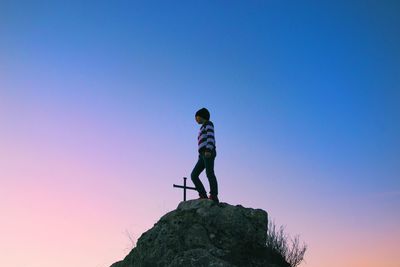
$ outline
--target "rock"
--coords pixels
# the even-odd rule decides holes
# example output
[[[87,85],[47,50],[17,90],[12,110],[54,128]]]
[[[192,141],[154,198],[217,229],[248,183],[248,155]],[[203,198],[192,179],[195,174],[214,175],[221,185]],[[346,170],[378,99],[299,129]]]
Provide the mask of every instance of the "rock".
[[[110,267],[244,267],[289,267],[282,257],[275,254],[266,247],[268,216],[267,212],[261,209],[244,208],[240,205],[235,206],[224,203],[218,203],[205,199],[198,199],[182,202],[178,205],[177,209],[166,214],[149,230],[142,234],[137,243],[136,247],[121,261],[115,263]]]

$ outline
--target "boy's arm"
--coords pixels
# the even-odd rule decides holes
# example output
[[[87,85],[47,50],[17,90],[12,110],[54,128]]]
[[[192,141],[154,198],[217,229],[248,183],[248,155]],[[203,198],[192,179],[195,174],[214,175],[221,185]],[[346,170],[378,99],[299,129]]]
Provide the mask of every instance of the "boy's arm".
[[[207,142],[205,150],[205,152],[211,152],[215,147],[214,129],[214,127],[210,124],[206,126]]]

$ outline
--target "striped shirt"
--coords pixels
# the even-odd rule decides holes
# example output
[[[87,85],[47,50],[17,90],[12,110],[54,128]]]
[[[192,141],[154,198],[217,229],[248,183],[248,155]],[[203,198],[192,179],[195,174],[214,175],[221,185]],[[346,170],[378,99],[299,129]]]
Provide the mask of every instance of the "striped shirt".
[[[216,149],[216,145],[214,131],[214,126],[212,122],[208,120],[201,126],[199,131],[198,138],[198,149],[199,153],[203,151],[207,151],[211,152],[211,151]]]

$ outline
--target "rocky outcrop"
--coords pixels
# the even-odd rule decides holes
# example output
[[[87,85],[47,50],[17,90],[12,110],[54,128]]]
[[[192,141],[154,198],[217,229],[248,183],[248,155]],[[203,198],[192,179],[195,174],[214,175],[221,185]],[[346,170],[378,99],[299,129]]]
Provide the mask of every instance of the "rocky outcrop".
[[[240,267],[290,267],[281,256],[277,255],[266,247],[266,243],[268,220],[268,213],[260,209],[245,208],[240,205],[235,206],[224,203],[218,203],[205,199],[184,201],[179,204],[177,209],[166,214],[149,230],[142,234],[138,240],[137,245],[122,261],[114,263],[111,267]]]

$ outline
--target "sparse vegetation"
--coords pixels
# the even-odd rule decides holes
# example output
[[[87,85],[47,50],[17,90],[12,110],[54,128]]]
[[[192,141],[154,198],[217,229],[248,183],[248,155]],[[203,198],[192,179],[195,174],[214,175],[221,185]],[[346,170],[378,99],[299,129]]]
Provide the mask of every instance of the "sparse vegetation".
[[[284,230],[284,226],[280,226],[278,230],[274,221],[270,220],[268,224],[267,239],[267,245],[270,249],[279,254],[289,263],[291,267],[296,267],[304,260],[304,256],[308,246],[304,243],[300,246],[299,235],[295,236],[293,239],[286,234]]]
[[[128,230],[125,230],[125,235],[129,238],[130,242],[130,243],[129,247],[125,248],[129,251],[131,251],[136,245],[136,243],[131,234]]]

